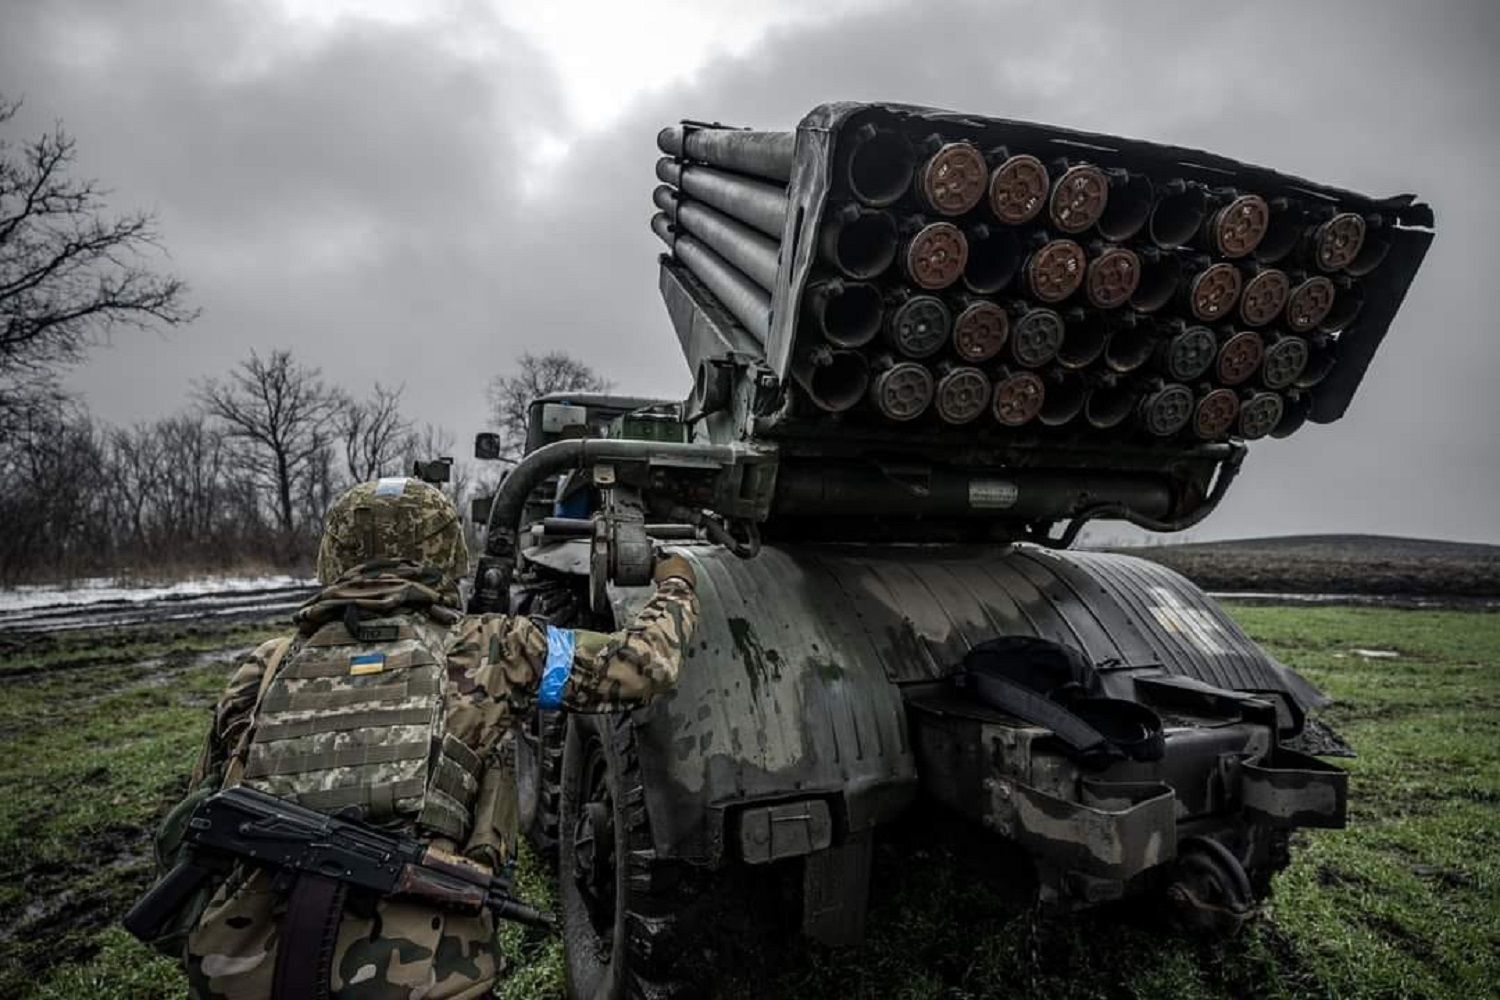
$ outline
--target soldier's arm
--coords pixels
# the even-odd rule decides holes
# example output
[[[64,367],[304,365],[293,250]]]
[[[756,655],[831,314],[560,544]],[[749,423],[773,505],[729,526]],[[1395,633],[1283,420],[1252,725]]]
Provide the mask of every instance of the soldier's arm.
[[[683,653],[698,618],[698,604],[692,583],[684,577],[664,577],[652,598],[622,631],[606,633],[541,626],[526,618],[501,615],[470,616],[458,629],[449,653],[450,676],[464,701],[500,703],[519,713],[536,700],[546,707],[565,707],[582,711],[606,711],[642,703],[675,685]],[[481,724],[494,724],[502,720],[490,717]]]
[[[221,776],[230,755],[249,726],[260,686],[272,654],[281,640],[274,639],[262,644],[239,661],[224,691],[215,705],[213,720],[192,779],[192,786],[197,787],[205,778]]]

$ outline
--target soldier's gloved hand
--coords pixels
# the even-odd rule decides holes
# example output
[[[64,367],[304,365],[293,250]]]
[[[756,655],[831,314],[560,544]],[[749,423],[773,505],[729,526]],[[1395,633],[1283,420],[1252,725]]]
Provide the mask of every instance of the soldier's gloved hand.
[[[679,553],[659,549],[655,554],[652,578],[656,585],[673,578],[680,579],[692,587],[696,587],[696,577],[691,565],[686,558]]]

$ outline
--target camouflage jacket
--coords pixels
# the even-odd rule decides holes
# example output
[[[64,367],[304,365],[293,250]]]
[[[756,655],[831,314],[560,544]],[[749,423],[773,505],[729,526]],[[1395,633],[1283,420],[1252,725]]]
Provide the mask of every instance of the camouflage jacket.
[[[446,625],[448,730],[481,756],[489,757],[512,717],[541,695],[551,704],[587,712],[622,710],[645,702],[673,686],[699,611],[692,587],[678,579],[665,580],[627,628],[613,634],[551,629],[520,616],[460,614],[457,591],[444,579],[410,564],[376,563],[358,567],[306,603],[295,616],[298,640],[354,608],[383,615],[421,614]],[[332,996],[343,998],[425,997],[430,999],[486,996],[495,975],[492,919],[440,912],[399,900],[379,900],[365,910],[346,908],[333,959]],[[189,938],[185,958],[192,996],[228,1000],[268,996],[275,964],[277,924],[285,903],[262,871],[240,871],[219,890]],[[241,660],[216,708],[211,729],[193,783],[219,780],[246,737],[267,667],[282,640],[271,640]],[[467,845],[449,845],[492,865],[504,851],[489,824],[478,821]]]

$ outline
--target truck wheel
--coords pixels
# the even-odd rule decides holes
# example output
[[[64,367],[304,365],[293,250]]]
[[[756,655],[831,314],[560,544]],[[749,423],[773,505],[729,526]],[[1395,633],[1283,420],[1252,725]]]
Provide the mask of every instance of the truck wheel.
[[[561,713],[533,708],[519,727],[516,740],[517,798],[519,824],[522,834],[542,857],[553,860],[557,848],[560,783],[563,748],[563,718]]]
[[[642,781],[630,719],[622,715],[567,715],[561,770],[559,880],[568,996],[584,1000],[617,1000],[641,998],[664,1000],[692,995],[692,988],[675,973],[685,948],[677,933],[687,900],[677,864],[656,860],[644,803]]]

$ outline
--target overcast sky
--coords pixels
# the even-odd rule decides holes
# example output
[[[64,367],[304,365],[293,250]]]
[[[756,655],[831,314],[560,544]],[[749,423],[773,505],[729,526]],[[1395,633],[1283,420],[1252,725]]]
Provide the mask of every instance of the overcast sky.
[[[885,98],[1199,146],[1379,196],[1414,190],[1436,206],[1439,237],[1346,420],[1254,446],[1239,484],[1197,537],[1312,531],[1361,531],[1498,541],[1500,336],[1491,323],[1500,228],[1500,3],[1283,2],[860,3],[519,3],[320,0],[0,0],[0,92],[24,97],[27,132],[61,119],[79,140],[81,172],[102,179],[121,205],[155,208],[176,270],[189,280],[202,320],[171,335],[121,333],[72,379],[98,415],[120,423],[163,415],[182,406],[193,378],[220,373],[251,350],[288,346],[350,389],[404,382],[410,413],[467,437],[483,427],[485,382],[523,350],[570,350],[629,392],[681,397],[690,381],[656,292],[655,241],[648,231],[657,128],[684,116],[785,129],[817,102]]]

